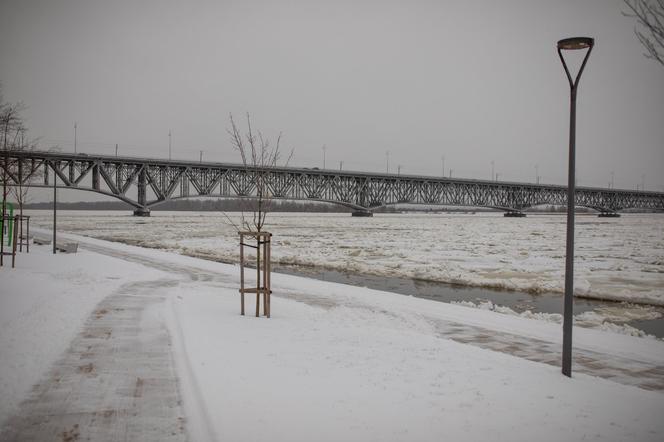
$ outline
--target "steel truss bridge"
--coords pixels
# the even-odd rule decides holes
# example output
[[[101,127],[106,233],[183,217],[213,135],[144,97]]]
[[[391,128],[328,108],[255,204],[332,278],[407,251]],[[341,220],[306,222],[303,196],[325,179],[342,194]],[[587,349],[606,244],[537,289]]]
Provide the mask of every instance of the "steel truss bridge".
[[[536,205],[567,205],[567,190],[565,186],[422,176],[371,173],[286,167],[254,168],[236,164],[196,162],[96,155],[32,151],[0,151],[2,176],[7,178],[8,185],[22,184],[34,187],[53,187],[53,175],[57,176],[56,187],[92,191],[119,199],[134,207],[134,215],[149,216],[150,208],[170,200],[195,197],[256,198],[258,180],[265,183],[270,198],[281,199],[321,201],[339,204],[354,209],[354,214],[369,215],[377,208],[397,204],[411,204],[486,207],[504,211],[506,216],[523,216],[523,210]],[[575,194],[575,206],[588,207],[600,212],[600,216],[617,216],[618,211],[631,208],[664,211],[664,192],[578,187]]]

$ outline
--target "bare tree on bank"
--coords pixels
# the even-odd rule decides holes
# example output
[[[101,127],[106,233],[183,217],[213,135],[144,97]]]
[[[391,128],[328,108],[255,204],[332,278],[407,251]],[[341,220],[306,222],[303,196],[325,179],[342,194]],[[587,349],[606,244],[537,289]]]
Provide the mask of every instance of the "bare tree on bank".
[[[4,152],[2,160],[3,164],[0,178],[2,181],[2,219],[4,220],[7,215],[7,200],[10,190],[8,183],[11,175],[15,175],[15,171],[16,165],[9,161],[9,151],[18,149],[20,142],[20,136],[25,131],[20,113],[24,107],[21,103],[5,103],[0,94],[0,139],[1,147]]]
[[[269,186],[270,169],[278,166],[281,158],[281,145],[282,133],[278,135],[276,142],[273,146],[269,139],[264,137],[260,131],[255,131],[252,126],[250,114],[246,113],[247,130],[243,132],[236,123],[231,113],[229,116],[231,127],[228,131],[233,148],[239,152],[244,166],[248,173],[244,175],[251,181],[246,182],[241,196],[251,198],[246,200],[248,205],[253,214],[252,219],[247,219],[243,209],[241,221],[242,228],[252,232],[261,232],[268,214],[271,210],[274,196]],[[293,154],[292,150],[282,166],[287,166]],[[227,217],[236,228],[240,229]]]
[[[44,176],[39,168],[31,168],[28,170],[21,168],[15,167],[16,177],[17,178],[16,183],[13,185],[11,193],[15,196],[18,206],[20,218],[23,219],[23,214],[24,206],[28,201],[28,195],[30,188],[30,181],[38,177]],[[16,149],[22,151],[26,151],[35,150],[37,144],[36,140],[30,140],[26,139],[27,130],[22,128]]]
[[[645,57],[656,61],[664,66],[664,0],[623,0],[629,9],[628,13],[623,11],[623,15],[636,18],[638,24],[635,28],[634,32],[641,43],[646,50]]]
[[[31,165],[27,171],[16,161],[9,160],[9,153],[13,151],[23,151],[34,150],[37,145],[37,140],[27,138],[27,129],[24,124],[21,113],[26,107],[21,103],[5,103],[0,93],[0,146],[4,153],[2,157],[2,167],[0,178],[2,185],[2,214],[3,220],[7,215],[7,201],[10,194],[14,196],[18,205],[18,213],[20,217],[19,234],[22,235],[24,206],[27,203],[31,180],[43,175],[43,171]]]

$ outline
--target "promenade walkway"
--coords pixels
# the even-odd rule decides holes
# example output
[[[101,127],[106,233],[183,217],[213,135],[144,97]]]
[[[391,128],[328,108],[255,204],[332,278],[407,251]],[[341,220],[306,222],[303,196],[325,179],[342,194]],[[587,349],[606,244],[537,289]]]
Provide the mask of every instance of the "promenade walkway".
[[[103,300],[92,313],[66,353],[52,368],[44,380],[34,387],[30,396],[21,406],[18,414],[8,420],[0,435],[1,441],[136,441],[140,440],[173,442],[186,440],[184,412],[172,356],[172,344],[166,325],[157,318],[151,318],[155,306],[165,300],[159,293],[160,289],[177,283],[176,279],[126,284],[115,293]]]
[[[125,284],[97,306],[68,350],[22,404],[18,413],[7,421],[0,434],[0,441],[78,440],[117,441],[121,440],[180,441],[187,439],[187,427],[181,395],[181,387],[174,363],[172,338],[158,307],[166,301],[165,292],[174,287],[187,291],[187,284],[194,283],[236,289],[237,281],[230,275],[211,271],[208,266],[182,265],[155,256],[129,251],[93,240],[82,240],[80,248],[169,272],[169,278]],[[440,317],[434,313],[417,313],[417,320],[425,320],[440,337],[550,365],[560,365],[560,344],[537,337],[524,336]],[[664,391],[664,366],[654,358],[641,360],[585,348],[574,348],[574,371],[649,390]],[[412,312],[381,309],[362,300],[344,297],[305,293],[291,284],[291,276],[278,283],[274,294],[322,309],[341,307],[369,310],[374,314],[413,320]]]

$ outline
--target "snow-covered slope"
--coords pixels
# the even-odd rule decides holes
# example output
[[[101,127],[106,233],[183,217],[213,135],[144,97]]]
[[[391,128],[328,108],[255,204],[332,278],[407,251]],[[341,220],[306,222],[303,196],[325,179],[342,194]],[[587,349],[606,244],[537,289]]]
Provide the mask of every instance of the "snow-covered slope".
[[[149,277],[169,279],[170,285],[158,288],[167,301],[149,315],[166,321],[170,327],[191,440],[396,440],[586,440],[661,440],[664,433],[661,411],[664,407],[664,395],[575,372],[573,379],[563,377],[558,367],[514,357],[507,348],[498,352],[479,348],[482,340],[521,338],[541,346],[533,350],[546,354],[548,346],[559,347],[560,325],[486,311],[285,275],[275,275],[272,319],[239,316],[238,267],[173,254],[78,237],[82,248],[76,255],[51,255],[47,248],[35,246],[30,255],[21,255],[16,269],[1,268],[2,290],[0,298],[3,334],[0,343],[0,381],[4,418],[48,366],[49,361],[67,348],[67,341],[98,301],[125,281]],[[574,328],[575,358],[601,355],[597,363],[616,364],[625,373],[664,366],[664,343],[601,331]],[[453,328],[483,330],[472,346],[455,342]],[[30,358],[43,352],[42,362],[31,367]],[[60,322],[72,324],[68,332],[58,332]],[[52,321],[32,312],[41,310],[50,312]],[[11,390],[20,377],[27,388]],[[35,337],[21,341],[27,328]]]

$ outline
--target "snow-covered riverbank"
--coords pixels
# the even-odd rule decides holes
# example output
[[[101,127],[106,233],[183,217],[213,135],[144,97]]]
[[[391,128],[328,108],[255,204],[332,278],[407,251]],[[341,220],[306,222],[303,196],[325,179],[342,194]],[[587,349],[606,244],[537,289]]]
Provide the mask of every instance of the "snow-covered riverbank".
[[[41,382],[52,363],[68,350],[69,342],[93,316],[97,302],[137,282],[169,281],[154,287],[165,300],[146,311],[142,321],[167,323],[187,418],[186,428],[192,440],[442,440],[634,440],[661,440],[664,433],[661,411],[664,407],[664,394],[582,374],[578,363],[572,380],[561,376],[559,368],[512,355],[540,351],[542,360],[558,358],[546,349],[560,347],[560,325],[486,311],[285,275],[275,275],[272,319],[239,316],[238,267],[162,252],[78,237],[82,247],[76,255],[52,254],[47,246],[35,246],[29,255],[19,255],[17,269],[0,268],[0,388],[2,421],[16,411],[34,383]],[[661,371],[664,364],[664,342],[575,327],[575,354],[580,365],[583,358],[595,357],[598,373],[605,376],[602,365],[638,375],[646,366]],[[506,341],[503,351],[483,350],[482,341]],[[130,366],[116,376],[132,375]],[[524,345],[524,340],[533,341],[533,348]],[[628,376],[615,379],[630,383]],[[462,344],[460,336],[474,345]]]

